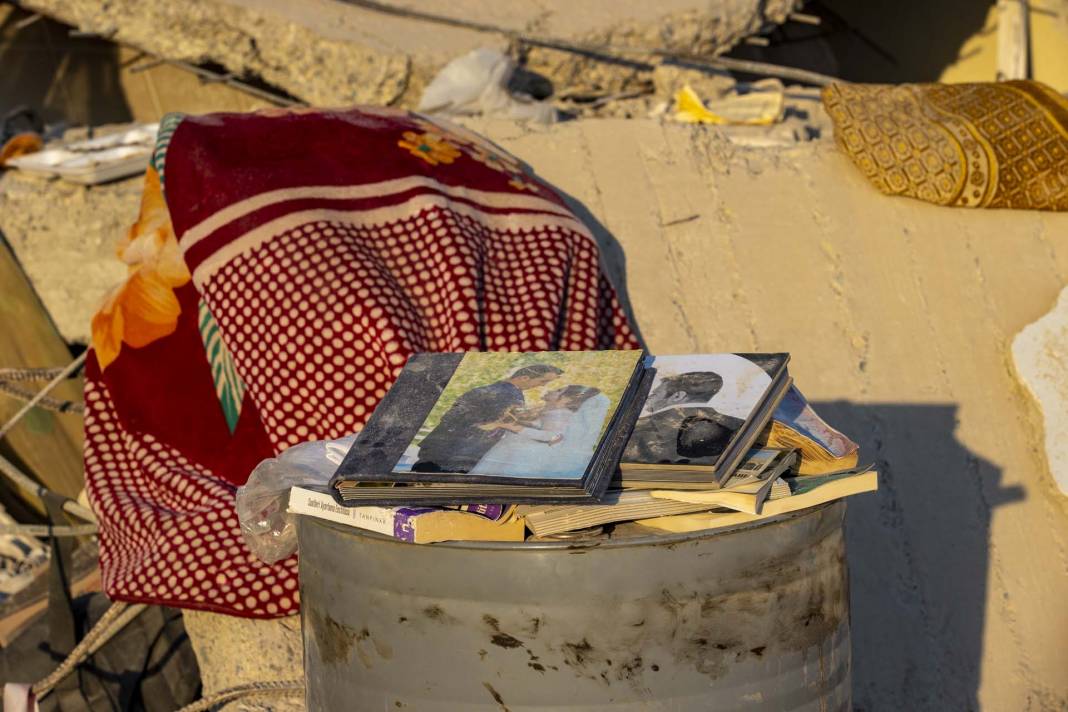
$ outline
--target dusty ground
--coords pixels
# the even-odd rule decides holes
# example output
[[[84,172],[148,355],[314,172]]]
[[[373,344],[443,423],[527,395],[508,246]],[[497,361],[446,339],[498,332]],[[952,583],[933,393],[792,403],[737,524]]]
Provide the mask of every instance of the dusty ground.
[[[942,208],[877,194],[827,139],[786,149],[738,147],[711,131],[650,121],[589,120],[533,130],[505,122],[475,122],[476,127],[532,164],[538,174],[570,195],[577,210],[595,227],[609,266],[626,292],[642,334],[653,352],[790,350],[793,376],[828,419],[858,440],[882,473],[881,491],[851,501],[847,533],[852,582],[855,705],[861,710],[1061,709],[1068,704],[1065,597],[1068,508],[1046,471],[1037,408],[1011,374],[1009,344],[1018,331],[1047,312],[1068,280],[1068,214]],[[15,245],[27,264],[59,265],[100,238],[87,233],[45,236]],[[87,298],[56,318],[61,323],[87,322],[92,307]],[[62,284],[38,283],[48,307],[62,303],[49,292],[76,289],[72,278]],[[132,218],[137,200],[124,194]]]

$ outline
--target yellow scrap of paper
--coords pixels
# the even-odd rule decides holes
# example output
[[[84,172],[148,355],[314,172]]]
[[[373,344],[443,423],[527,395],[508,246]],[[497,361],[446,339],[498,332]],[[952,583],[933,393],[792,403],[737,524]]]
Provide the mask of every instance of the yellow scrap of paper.
[[[781,120],[784,109],[784,93],[781,83],[773,79],[774,84],[761,82],[754,83],[754,91],[711,102],[707,106],[690,86],[685,86],[676,93],[675,98],[676,110],[675,119],[681,122],[721,125],[770,125]]]

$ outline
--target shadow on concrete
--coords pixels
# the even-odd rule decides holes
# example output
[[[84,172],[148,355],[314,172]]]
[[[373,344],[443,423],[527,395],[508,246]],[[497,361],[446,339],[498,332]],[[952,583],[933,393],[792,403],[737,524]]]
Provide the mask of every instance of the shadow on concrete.
[[[847,81],[896,83],[937,81],[945,69],[974,51],[962,48],[970,38],[989,29],[984,29],[992,3],[973,0],[944,0],[940,3],[921,0],[899,0],[895,2],[856,2],[852,0],[819,0],[807,3],[804,12],[820,16],[822,23],[818,26],[796,23],[787,23],[770,31],[768,47],[739,44],[727,56],[802,68],[828,74]]]
[[[955,437],[958,407],[954,404],[868,404],[833,401],[813,403],[818,413],[861,445],[861,463],[874,462],[880,474],[879,492],[851,498],[845,523],[851,589],[854,709],[865,712],[877,710],[973,710],[978,708],[977,690],[980,682],[984,623],[988,594],[991,519],[996,509],[1024,499],[1022,487],[1002,487],[1000,469],[963,446]]]
[[[583,203],[567,193],[554,186],[555,192],[562,198],[569,208],[588,228],[597,242],[601,255],[602,266],[615,289],[621,305],[639,342],[645,347],[646,343],[640,331],[640,326],[633,309],[627,288],[626,267],[626,257],[621,246],[608,230],[589,210]]]
[[[30,11],[0,6],[0,116],[21,104],[37,111],[47,123],[63,122],[70,126],[84,125],[93,126],[132,121],[132,116],[119,80],[119,46],[102,38],[70,36],[70,27],[43,17],[36,20]]]

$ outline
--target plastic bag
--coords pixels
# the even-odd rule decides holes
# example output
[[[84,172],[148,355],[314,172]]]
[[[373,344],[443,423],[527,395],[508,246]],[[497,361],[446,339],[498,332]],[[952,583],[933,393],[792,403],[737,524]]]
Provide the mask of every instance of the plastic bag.
[[[507,90],[509,82],[516,70],[516,63],[510,57],[494,49],[480,48],[451,61],[437,74],[424,91],[417,110],[421,112],[466,115],[479,114],[505,116],[512,118],[533,120],[542,123],[552,123],[556,118],[555,110],[550,103],[534,101],[531,97],[521,94],[514,95]]]
[[[297,548],[295,524],[291,515],[287,513],[290,488],[294,486],[326,486],[357,436],[353,435],[336,440],[307,442],[291,447],[275,458],[264,459],[253,471],[244,486],[238,488],[236,496],[236,509],[243,538],[253,554],[267,563],[273,563],[294,554]]]

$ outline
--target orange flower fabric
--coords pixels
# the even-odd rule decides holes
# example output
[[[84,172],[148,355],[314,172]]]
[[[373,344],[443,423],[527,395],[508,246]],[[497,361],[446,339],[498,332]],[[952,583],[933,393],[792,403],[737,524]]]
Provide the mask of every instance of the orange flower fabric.
[[[422,159],[431,165],[450,164],[461,155],[461,151],[442,136],[431,132],[426,132],[421,134],[411,131],[404,131],[402,140],[398,141],[398,146],[407,149],[413,155]]]
[[[129,275],[125,283],[115,288],[106,298],[101,308],[92,320],[92,344],[101,368],[105,368],[117,358],[124,343],[133,348],[140,348],[175,331],[181,308],[173,290],[190,281],[190,274],[182,258],[162,193],[158,173],[151,167],[147,170],[139,218],[121,241],[117,249],[118,257],[128,265]]]

